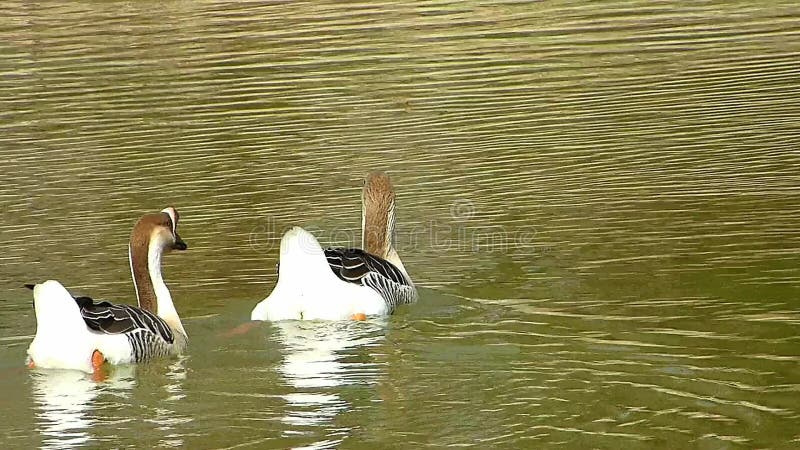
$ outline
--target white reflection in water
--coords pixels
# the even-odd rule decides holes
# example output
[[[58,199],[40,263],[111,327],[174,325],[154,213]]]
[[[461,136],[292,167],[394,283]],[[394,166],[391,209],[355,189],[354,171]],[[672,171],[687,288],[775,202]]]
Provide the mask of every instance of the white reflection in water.
[[[72,448],[84,445],[91,440],[90,430],[96,421],[92,412],[98,393],[105,390],[131,390],[135,384],[133,376],[134,372],[133,366],[115,367],[109,378],[100,383],[93,380],[91,375],[79,371],[65,370],[33,370],[32,375],[33,397],[36,403],[37,428],[43,439],[43,448]]]
[[[298,391],[283,396],[289,407],[283,422],[295,426],[317,426],[331,422],[336,415],[348,409],[348,404],[333,388],[354,384],[374,384],[378,375],[377,365],[371,362],[352,362],[352,356],[356,349],[373,345],[382,340],[386,324],[385,320],[365,322],[341,321],[337,322],[297,321],[278,322],[274,325],[278,331],[278,339],[284,346],[285,356],[279,370],[289,385]],[[333,442],[325,440],[306,448],[328,448]],[[298,430],[290,431],[286,435],[298,434]]]
[[[164,376],[166,378],[163,388],[168,396],[162,400],[158,401],[157,405],[150,410],[152,416],[144,420],[153,424],[155,430],[160,431],[163,437],[158,442],[159,446],[176,448],[184,446],[184,438],[181,429],[184,425],[192,421],[192,417],[181,415],[168,407],[173,403],[183,400],[186,396],[183,385],[186,380],[185,357],[170,363]]]
[[[155,429],[163,433],[158,445],[170,447],[184,447],[183,435],[178,431],[182,425],[193,420],[189,417],[179,415],[169,407],[171,403],[179,401],[185,397],[183,385],[187,376],[184,359],[168,364],[166,372],[162,372],[163,368],[156,365],[141,367],[131,365],[115,366],[108,369],[107,377],[100,381],[95,381],[92,375],[77,371],[63,370],[32,370],[33,397],[36,403],[37,428],[43,439],[43,448],[72,448],[92,444],[92,428],[97,422],[95,410],[102,406],[103,400],[97,398],[100,394],[130,400],[132,391],[137,386],[137,370],[144,371],[139,376],[147,376],[148,371],[157,370],[157,376],[166,378],[163,387],[166,397],[157,401],[157,406],[147,409],[145,404],[140,404],[139,411],[149,410],[151,414],[145,420],[153,424]],[[161,398],[162,394],[155,394]]]
[[[177,401],[183,399],[185,395],[183,388],[183,384],[187,378],[187,374],[185,364],[185,357],[183,357],[169,365],[169,369],[166,376],[169,381],[165,386],[165,390],[171,395],[167,398],[167,401]]]
[[[168,366],[168,370],[165,375],[168,381],[163,387],[168,395],[165,401],[159,403],[159,407],[154,408],[154,417],[150,420],[156,427],[160,431],[164,432],[164,438],[158,443],[162,446],[177,448],[185,446],[183,436],[180,431],[180,427],[192,421],[191,417],[178,415],[176,412],[167,407],[172,402],[181,401],[185,396],[183,384],[187,377],[185,363],[185,358],[181,358]]]

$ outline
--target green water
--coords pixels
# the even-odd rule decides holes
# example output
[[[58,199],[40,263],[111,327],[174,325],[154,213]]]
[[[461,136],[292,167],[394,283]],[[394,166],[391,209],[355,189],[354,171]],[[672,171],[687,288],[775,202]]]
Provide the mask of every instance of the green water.
[[[411,448],[473,445],[479,448],[797,448],[800,444],[800,12],[795,2],[498,2],[340,3],[317,2],[28,2],[9,0],[0,5],[0,390],[4,415],[0,429],[2,448],[129,447],[250,448]],[[191,341],[186,358],[115,369],[105,383],[72,372],[32,371],[24,367],[25,351],[36,329],[30,294],[21,284],[55,278],[75,292],[118,302],[135,302],[126,251],[131,226],[140,215],[172,204],[181,212],[180,232],[190,250],[165,257],[165,275]],[[326,245],[359,245],[361,179],[375,168],[389,172],[397,189],[399,254],[420,289],[420,301],[388,318],[361,323],[265,323],[245,335],[226,336],[274,286],[280,233],[292,224],[307,227]]]

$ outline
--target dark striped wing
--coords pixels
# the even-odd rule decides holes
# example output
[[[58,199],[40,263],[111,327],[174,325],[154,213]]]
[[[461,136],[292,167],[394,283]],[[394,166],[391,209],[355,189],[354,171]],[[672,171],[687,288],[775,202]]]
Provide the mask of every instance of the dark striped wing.
[[[392,312],[398,304],[410,303],[416,300],[416,290],[406,275],[390,262],[359,249],[329,248],[324,251],[329,265],[334,274],[343,281],[370,287],[379,293],[390,306]]]
[[[411,285],[404,274],[396,267],[388,261],[359,249],[335,248],[329,248],[324,251],[329,264],[334,273],[342,280],[353,283],[362,284],[362,279],[367,276],[370,272],[374,272],[398,284],[405,285]]]
[[[90,297],[76,297],[75,299],[79,306],[83,319],[90,329],[107,334],[125,334],[137,332],[151,333],[169,344],[173,343],[175,338],[171,329],[161,318],[150,312],[137,307],[121,304],[112,304],[108,302],[101,302],[95,303]]]

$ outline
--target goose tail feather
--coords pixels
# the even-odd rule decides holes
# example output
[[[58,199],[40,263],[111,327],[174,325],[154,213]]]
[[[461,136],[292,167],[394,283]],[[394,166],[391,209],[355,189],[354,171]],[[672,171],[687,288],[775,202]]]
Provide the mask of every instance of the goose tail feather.
[[[59,282],[51,280],[33,286],[34,307],[37,324],[36,335],[28,350],[29,363],[33,363],[38,367],[58,367],[88,370],[92,351],[94,347],[93,338],[82,317],[78,305],[73,297]]]

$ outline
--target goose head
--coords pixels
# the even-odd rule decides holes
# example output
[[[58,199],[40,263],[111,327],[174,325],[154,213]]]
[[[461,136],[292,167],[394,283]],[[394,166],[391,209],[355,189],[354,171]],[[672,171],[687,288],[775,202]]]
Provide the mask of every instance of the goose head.
[[[159,212],[146,214],[139,219],[131,232],[129,253],[132,274],[140,307],[160,315],[163,309],[174,309],[169,292],[161,276],[161,256],[173,250],[187,250],[187,245],[181,238],[177,231],[179,212],[173,207],[168,207]]]
[[[173,250],[186,250],[187,246],[177,232],[177,227],[179,219],[179,213],[174,207],[168,207],[157,213],[152,213],[146,214],[139,219],[135,225],[131,234],[131,246],[144,246],[148,248],[153,245],[164,253]]]

